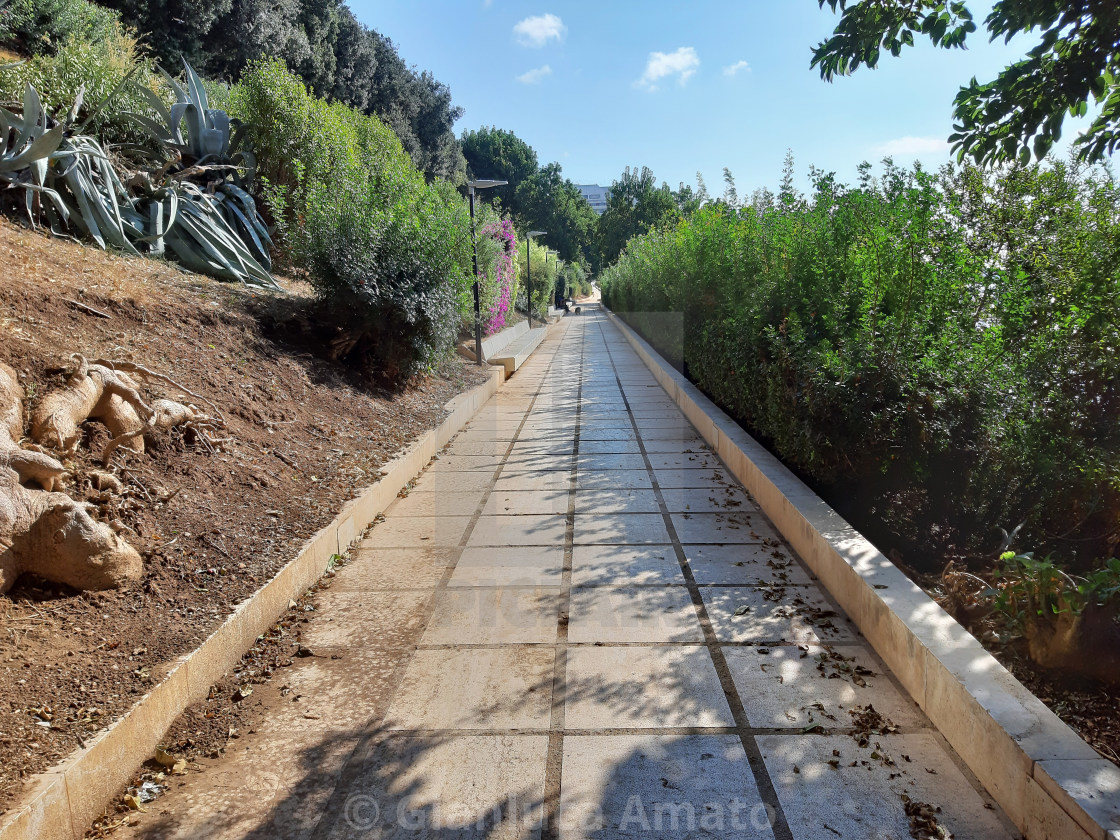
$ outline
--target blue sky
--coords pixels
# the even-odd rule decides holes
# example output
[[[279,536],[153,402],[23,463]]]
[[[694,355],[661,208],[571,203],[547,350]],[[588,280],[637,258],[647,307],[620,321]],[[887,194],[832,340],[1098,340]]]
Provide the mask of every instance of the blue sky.
[[[973,74],[985,82],[1030,46],[1021,39],[1009,45],[988,43],[981,23],[989,4],[970,4],[981,27],[968,51],[942,51],[923,45],[828,85],[809,67],[811,47],[829,34],[839,18],[813,0],[690,0],[686,2],[467,0],[350,0],[357,18],[393,39],[406,62],[430,71],[451,88],[454,102],[466,109],[456,133],[488,124],[511,130],[535,148],[542,164],[557,160],[573,182],[609,184],[627,166],[650,166],[659,181],[694,183],[699,169],[713,194],[723,192],[722,167],[731,168],[742,196],[757,187],[777,185],[786,148],[793,150],[801,182],[810,163],[854,182],[858,163],[892,154],[899,164],[919,159],[931,167],[947,160],[953,96]]]

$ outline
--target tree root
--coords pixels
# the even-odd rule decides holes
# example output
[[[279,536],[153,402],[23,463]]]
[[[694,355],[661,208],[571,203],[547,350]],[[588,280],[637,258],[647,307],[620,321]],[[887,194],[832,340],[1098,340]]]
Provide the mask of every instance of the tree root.
[[[23,430],[22,405],[24,394],[13,369],[0,362],[0,593],[6,592],[23,572],[32,572],[50,580],[82,589],[106,589],[139,579],[143,568],[139,554],[118,536],[112,528],[90,516],[91,506],[80,503],[58,491],[65,467],[45,453],[21,449],[17,444]],[[56,400],[42,416],[44,435],[55,434],[60,443],[71,445],[71,433],[66,424],[68,408],[88,402],[93,392],[85,381],[92,377],[87,369],[71,377],[74,387],[69,398]],[[24,482],[37,482],[43,490],[24,487]],[[114,390],[122,386],[115,382]]]
[[[86,419],[99,419],[105,424],[114,438],[142,430],[145,422],[153,416],[153,410],[142,399],[131,379],[125,374],[99,364],[90,365],[82,355],[74,354],[70,359],[76,364],[65,388],[45,395],[32,414],[32,439],[41,444],[51,444],[67,454],[75,452],[81,437],[80,426]],[[130,444],[138,452],[143,452],[143,439],[133,437]]]
[[[214,452],[217,445],[229,439],[211,439],[208,432],[223,425],[220,420],[214,420],[199,411],[194,407],[168,400],[161,399],[154,402],[152,417],[144,427],[138,430],[129,431],[113,438],[107,443],[102,453],[102,465],[107,467],[115,450],[119,447],[139,438],[146,433],[159,430],[165,431],[178,427],[191,431],[210,453]]]
[[[143,571],[140,555],[119,536],[128,528],[117,519],[107,525],[91,517],[92,505],[78,502],[60,491],[66,470],[58,460],[37,447],[21,448],[24,393],[13,370],[0,362],[0,593],[7,591],[21,573],[28,572],[81,589],[105,589],[139,579]],[[112,435],[101,456],[105,466],[120,446],[143,454],[145,434],[181,427],[210,452],[229,440],[212,434],[226,425],[215,404],[167,377],[132,362],[98,360],[91,363],[82,355],[72,355],[73,368],[64,387],[42,397],[31,418],[32,439],[41,445],[51,446],[69,455],[75,452],[81,440],[81,425],[89,419],[100,420]],[[146,404],[129,374],[165,383],[214,409],[213,418],[194,407],[162,398]],[[109,472],[93,471],[88,476],[89,487],[98,489],[104,501],[125,491],[121,481]],[[126,470],[150,504],[158,502],[135,476]],[[175,494],[163,495],[158,501],[165,504]],[[42,490],[23,486],[35,482]]]
[[[145,367],[131,362],[119,361],[96,360],[95,364],[115,370],[138,374],[146,378],[158,380],[173,387],[192,398],[206,404],[213,410],[215,417],[224,422],[221,413],[216,404],[205,397],[191,391],[165,375],[154,372]]]

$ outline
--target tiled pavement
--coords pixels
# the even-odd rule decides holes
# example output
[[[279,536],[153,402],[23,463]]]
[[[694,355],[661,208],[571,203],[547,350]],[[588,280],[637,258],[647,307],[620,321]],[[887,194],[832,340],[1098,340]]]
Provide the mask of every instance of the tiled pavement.
[[[666,838],[671,837],[910,838],[906,800],[942,809],[935,818],[958,838],[1011,838],[1009,825],[929,723],[687,422],[609,321],[592,307],[554,327],[546,342],[373,530],[324,598],[306,641],[319,652],[342,651],[352,675],[328,680],[328,664],[300,690],[327,718],[316,725],[347,732],[346,738],[288,734],[257,750],[278,767],[255,820],[214,819],[199,793],[166,836],[357,838]],[[301,757],[285,775],[285,749]]]

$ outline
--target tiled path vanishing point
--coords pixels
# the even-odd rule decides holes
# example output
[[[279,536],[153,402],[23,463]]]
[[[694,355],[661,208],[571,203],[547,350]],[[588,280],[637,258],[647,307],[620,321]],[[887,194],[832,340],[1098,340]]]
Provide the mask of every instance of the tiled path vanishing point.
[[[292,672],[270,724],[183,788],[152,804],[162,815],[123,834],[143,838],[685,838],[907,838],[928,812],[958,838],[1011,838],[1009,824],[937,733],[700,439],[613,325],[595,308],[554,326],[546,343],[375,527],[327,592],[305,638],[318,656]]]

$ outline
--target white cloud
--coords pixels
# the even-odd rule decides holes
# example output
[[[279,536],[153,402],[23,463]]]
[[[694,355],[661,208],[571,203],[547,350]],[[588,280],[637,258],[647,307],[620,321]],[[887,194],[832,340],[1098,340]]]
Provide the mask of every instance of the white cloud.
[[[522,46],[533,47],[541,47],[553,39],[562,41],[568,29],[557,15],[549,13],[543,15],[526,18],[515,25],[513,31],[517,40]]]
[[[658,88],[658,82],[664,78],[676,75],[680,84],[684,85],[688,78],[694,75],[700,64],[700,60],[694,48],[690,47],[682,47],[671,53],[652,52],[649,56],[644,74],[635,84],[655,92]]]
[[[544,66],[530,70],[516,77],[517,81],[523,84],[531,85],[540,83],[546,77],[551,75],[552,71],[549,65]]]
[[[950,144],[942,138],[905,136],[888,141],[874,147],[873,154],[879,157],[887,156],[898,157],[913,157],[923,155],[944,155],[950,150]]]
[[[727,76],[735,76],[740,71],[750,72],[751,68],[748,62],[744,60],[741,60],[733,64],[723,68],[723,74]]]

